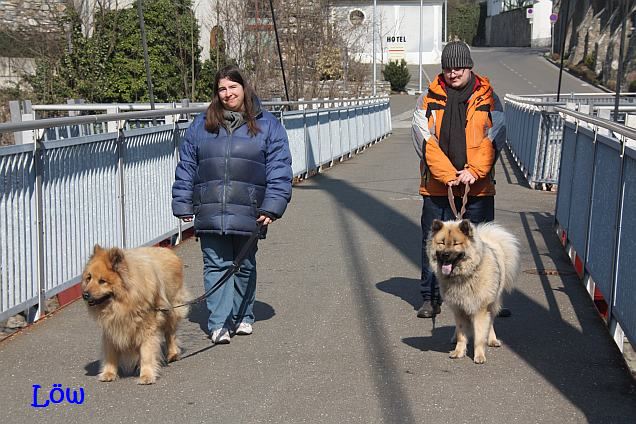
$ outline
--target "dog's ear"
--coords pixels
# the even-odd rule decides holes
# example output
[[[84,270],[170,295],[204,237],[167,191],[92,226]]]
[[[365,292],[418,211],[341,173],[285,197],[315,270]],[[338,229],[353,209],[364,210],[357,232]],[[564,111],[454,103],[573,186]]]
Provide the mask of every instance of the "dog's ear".
[[[113,271],[118,272],[124,264],[124,253],[122,249],[114,247],[109,250],[109,258],[111,265]]]
[[[444,224],[441,220],[435,219],[434,219],[432,223],[431,230],[433,234],[438,232],[442,228]]]
[[[465,219],[460,222],[459,227],[460,231],[465,235],[468,237],[472,237],[473,235],[473,229],[470,221],[466,219]]]
[[[95,244],[93,250],[93,255],[95,255],[99,253],[104,250],[99,244]]]

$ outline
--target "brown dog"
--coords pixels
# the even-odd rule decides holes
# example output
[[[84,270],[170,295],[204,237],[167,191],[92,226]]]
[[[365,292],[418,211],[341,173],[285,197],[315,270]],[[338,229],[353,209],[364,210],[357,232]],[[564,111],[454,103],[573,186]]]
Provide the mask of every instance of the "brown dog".
[[[118,376],[118,368],[120,364],[131,366],[139,364],[140,371],[139,384],[151,384],[156,381],[161,359],[161,332],[165,336],[168,362],[178,360],[180,352],[176,337],[176,328],[179,321],[188,314],[187,307],[161,312],[157,308],[168,308],[185,302],[188,296],[183,284],[183,262],[170,250],[165,248],[147,247],[125,250],[117,248],[105,249],[96,244],[93,253],[85,267],[82,277],[83,298],[86,302],[89,311],[103,330],[102,338],[104,357],[99,377],[99,381],[114,381]]]
[[[517,239],[502,227],[493,223],[486,223],[475,226],[467,220],[442,222],[436,219],[432,225],[427,247],[430,264],[439,282],[443,299],[453,312],[456,325],[456,348],[449,353],[451,358],[465,357],[469,333],[474,336],[474,362],[480,364],[486,361],[485,351],[487,346],[498,347],[502,344],[497,338],[494,330],[493,321],[501,307],[501,296],[504,290],[510,290],[518,272],[519,262],[519,248]]]

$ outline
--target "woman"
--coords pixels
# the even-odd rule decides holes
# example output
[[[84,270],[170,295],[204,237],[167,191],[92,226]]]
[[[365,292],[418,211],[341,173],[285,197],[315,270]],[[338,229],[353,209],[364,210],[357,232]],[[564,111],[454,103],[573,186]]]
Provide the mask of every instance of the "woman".
[[[194,220],[194,228],[201,242],[204,266],[204,284],[206,291],[213,286],[230,266],[259,223],[265,227],[282,216],[291,197],[292,174],[291,159],[286,131],[277,119],[269,112],[261,109],[261,104],[254,91],[236,66],[231,65],[220,70],[216,75],[214,83],[215,94],[206,113],[196,117],[187,131],[180,147],[180,160],[176,169],[172,195],[173,214],[185,221]],[[256,278],[255,246],[241,263],[237,273],[206,299],[209,312],[208,326],[213,344],[229,343],[232,334],[249,335],[252,331]]]

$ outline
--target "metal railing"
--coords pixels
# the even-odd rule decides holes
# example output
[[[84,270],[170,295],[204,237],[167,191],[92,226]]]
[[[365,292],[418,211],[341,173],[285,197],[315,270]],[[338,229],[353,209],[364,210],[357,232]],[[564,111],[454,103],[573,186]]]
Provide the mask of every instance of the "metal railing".
[[[636,161],[636,131],[629,128],[604,119],[558,107],[554,110],[564,116],[563,140],[555,218],[558,231],[567,244],[571,259],[578,257],[583,264],[587,288],[591,295],[598,289],[608,305],[608,324],[619,348],[623,347],[623,331],[632,342],[636,339],[636,282],[633,277],[632,264],[636,263],[636,251],[634,243],[636,236]]]
[[[166,239],[180,239],[181,231],[190,227],[173,217],[170,209],[172,185],[180,141],[191,122],[179,120],[206,110],[200,107],[70,117],[0,124],[0,132],[20,132],[30,143],[0,148],[0,320],[38,304],[36,319],[44,313],[46,299],[79,282],[82,268],[95,244],[128,248],[153,244]],[[301,110],[279,112],[278,117],[287,129],[295,178],[305,178],[324,166],[345,159],[391,133],[389,98],[367,98],[363,99],[310,101],[272,104]],[[101,134],[79,135],[52,141],[46,140],[47,130],[82,125],[102,125],[110,131]],[[163,120],[164,124],[132,129],[125,123],[136,119]]]
[[[562,101],[557,103],[555,94],[523,96],[505,95],[505,110],[508,146],[529,184],[535,188],[550,187],[558,183],[563,125],[563,120],[555,108],[560,106],[586,113],[592,117],[597,116],[612,120],[614,96],[604,93],[591,93],[587,94],[574,94],[561,96]],[[619,112],[619,122],[625,122],[627,113],[636,111],[636,93],[621,94]]]

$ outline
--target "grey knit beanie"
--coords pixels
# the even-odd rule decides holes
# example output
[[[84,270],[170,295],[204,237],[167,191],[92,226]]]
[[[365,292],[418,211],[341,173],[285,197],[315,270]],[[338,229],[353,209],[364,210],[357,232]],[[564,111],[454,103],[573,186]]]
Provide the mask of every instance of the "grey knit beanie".
[[[453,41],[448,43],[447,43],[442,52],[441,59],[441,64],[443,69],[456,68],[473,68],[473,63],[468,45],[461,41]]]

